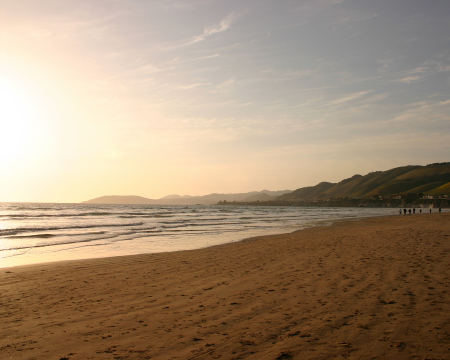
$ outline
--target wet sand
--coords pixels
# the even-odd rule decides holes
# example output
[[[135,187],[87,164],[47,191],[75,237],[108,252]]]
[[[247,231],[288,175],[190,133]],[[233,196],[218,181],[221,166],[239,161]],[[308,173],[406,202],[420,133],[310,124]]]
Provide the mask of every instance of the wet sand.
[[[329,227],[312,228],[289,234],[262,237],[200,250],[53,263],[0,269],[0,359],[266,359],[270,360],[347,358],[354,359],[450,359],[450,213],[396,216],[337,223]]]

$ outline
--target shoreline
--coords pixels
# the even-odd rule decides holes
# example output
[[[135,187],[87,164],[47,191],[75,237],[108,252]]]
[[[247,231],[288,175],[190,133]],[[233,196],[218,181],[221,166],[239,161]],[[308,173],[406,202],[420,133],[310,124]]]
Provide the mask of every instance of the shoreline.
[[[290,232],[262,235],[258,235],[240,239],[241,240],[233,240],[229,242],[222,243],[191,249],[185,249],[170,251],[165,251],[149,253],[130,254],[88,258],[70,259],[66,259],[33,263],[16,265],[0,266],[0,270],[10,270],[14,268],[31,267],[36,267],[48,265],[50,266],[72,262],[93,261],[108,259],[116,259],[139,256],[163,255],[187,252],[196,251],[231,245],[243,242],[251,241],[267,237],[280,236],[285,236],[309,229],[331,226],[336,223],[343,222],[348,222],[359,221],[375,217],[389,217],[395,215],[382,215],[378,216],[373,216],[357,218],[347,218],[331,220],[321,220],[313,226],[307,226],[303,228],[294,230]]]
[[[0,266],[0,271],[5,270],[7,271],[15,268],[34,267],[58,265],[62,265],[66,263],[89,261],[99,261],[107,259],[115,260],[114,259],[120,260],[122,258],[158,255],[167,255],[177,253],[192,252],[219,247],[224,247],[243,242],[252,241],[268,237],[286,236],[290,234],[294,234],[308,229],[326,227],[337,223],[344,222],[362,221],[363,220],[375,217],[389,217],[395,215],[381,215],[379,216],[375,216],[356,218],[350,218],[331,220],[322,220],[318,223],[326,223],[294,230],[290,232],[264,235],[259,235],[241,239],[242,240],[233,240],[229,242],[211,245],[199,248],[157,252],[151,253],[145,253],[126,255],[120,255],[88,258],[72,259],[67,259],[35,263],[4,266]]]
[[[211,243],[205,242],[199,246],[187,246],[184,242],[180,244],[180,248],[163,250],[157,249],[153,251],[144,247],[141,251],[127,251],[127,249],[118,249],[114,250],[108,249],[95,253],[80,252],[75,248],[73,253],[70,249],[66,250],[59,250],[35,254],[32,252],[8,257],[0,258],[0,269],[10,268],[20,266],[25,266],[52,263],[58,262],[101,259],[105,258],[127,256],[164,253],[204,249],[210,247],[224,245],[244,241],[250,238],[273,235],[282,235],[302,230],[313,227],[329,226],[336,222],[347,221],[357,221],[372,217],[396,216],[394,214],[368,214],[361,216],[340,217],[309,221],[302,224],[294,225],[278,228],[272,228],[256,231],[250,231],[254,234],[249,233],[249,230],[244,230],[244,233],[236,232],[231,235],[231,239],[225,239],[231,234],[224,233],[213,235]],[[145,242],[145,237],[138,237],[137,240]]]
[[[446,358],[450,348],[449,289],[450,213],[416,216],[390,216],[338,221],[329,226],[313,227],[285,234],[261,236],[201,249],[26,265],[0,269],[2,304],[0,339],[0,357],[19,359],[43,358],[92,359],[212,359],[325,359],[333,357],[388,359],[424,358]]]

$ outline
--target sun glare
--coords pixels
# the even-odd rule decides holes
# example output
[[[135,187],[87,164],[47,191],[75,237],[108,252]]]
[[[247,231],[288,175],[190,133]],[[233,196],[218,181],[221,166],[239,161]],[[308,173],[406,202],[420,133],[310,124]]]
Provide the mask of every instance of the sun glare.
[[[39,118],[39,109],[35,100],[31,95],[19,82],[15,82],[11,79],[0,75],[0,161],[2,165],[9,162],[13,162],[33,151],[34,139],[37,134]]]

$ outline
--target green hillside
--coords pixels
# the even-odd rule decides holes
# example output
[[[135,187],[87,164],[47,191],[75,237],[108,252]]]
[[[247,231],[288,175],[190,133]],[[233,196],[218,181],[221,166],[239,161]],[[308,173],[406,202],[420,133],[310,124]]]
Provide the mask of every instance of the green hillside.
[[[315,186],[301,188],[289,193],[283,195],[277,198],[277,200],[287,201],[292,200],[303,199],[307,200],[312,199],[321,198],[324,192],[335,185],[335,184],[327,182],[322,182]]]
[[[450,195],[450,182],[447,183],[439,187],[427,192],[427,194],[432,195],[436,195],[441,194]]]
[[[328,183],[323,182],[315,186],[301,188],[277,198],[277,200],[291,201],[302,200],[312,200],[344,198],[365,198],[398,194],[416,193],[422,193],[426,195],[450,195],[450,163],[438,163],[425,166],[408,166],[400,167],[384,171],[373,172],[366,175],[355,175],[336,184]]]

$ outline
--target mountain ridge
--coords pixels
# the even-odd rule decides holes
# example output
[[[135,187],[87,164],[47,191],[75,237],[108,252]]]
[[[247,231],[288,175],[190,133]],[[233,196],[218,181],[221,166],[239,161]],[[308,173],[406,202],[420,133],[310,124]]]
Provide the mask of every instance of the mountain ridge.
[[[282,195],[275,200],[280,201],[319,200],[343,198],[367,198],[381,196],[399,195],[411,193],[417,194],[421,193],[425,195],[450,195],[450,163],[437,163],[424,166],[416,165],[410,165],[391,169],[384,171],[377,171],[362,175],[357,174],[349,178],[343,180],[337,183],[329,183],[323,182],[314,186],[299,188],[290,193]]]
[[[301,201],[311,201],[335,199],[365,199],[413,194],[432,195],[450,195],[450,162],[429,164],[425,166],[417,165],[409,165],[395,168],[384,171],[375,171],[364,175],[356,174],[337,183],[321,182],[317,185],[299,188],[293,191],[288,190],[274,191],[265,190],[242,193],[226,194],[214,193],[202,196],[176,195],[169,195],[159,199],[150,199],[139,196],[103,196],[86,201],[82,203],[107,204],[142,204],[165,205],[189,205],[200,204],[209,205],[226,202],[257,203],[261,202],[266,203],[276,202],[280,203],[293,203]]]
[[[197,204],[208,205],[216,204],[220,201],[225,201],[229,202],[238,201],[249,201],[246,199],[262,196],[263,201],[267,201],[269,197],[274,199],[285,193],[291,192],[291,190],[285,190],[275,191],[263,190],[261,191],[255,191],[244,193],[224,194],[216,193],[200,196],[191,196],[187,195],[183,196],[175,195],[169,195],[159,199],[151,199],[139,196],[131,195],[127,196],[117,195],[107,195],[84,201],[81,203],[100,204],[138,204],[161,205],[193,205]]]

